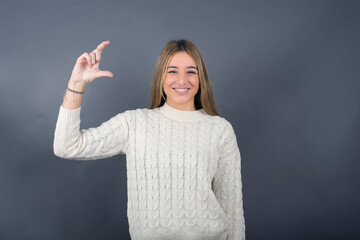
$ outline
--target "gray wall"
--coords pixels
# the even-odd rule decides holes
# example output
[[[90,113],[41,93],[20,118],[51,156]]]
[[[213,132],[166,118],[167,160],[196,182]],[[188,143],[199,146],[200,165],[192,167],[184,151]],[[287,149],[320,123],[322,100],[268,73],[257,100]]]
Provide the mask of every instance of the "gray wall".
[[[91,52],[101,41],[108,40],[112,42],[104,49],[100,69],[113,71],[115,78],[100,78],[88,85],[83,100],[81,116],[81,128],[96,127],[116,114],[125,110],[147,107],[154,65],[162,47],[171,39],[187,38],[195,43],[202,53],[212,82],[216,104],[221,114],[234,125],[242,158],[242,175],[247,239],[359,239],[358,217],[360,212],[359,172],[360,114],[359,104],[360,22],[360,1],[350,1],[127,1],[1,1],[0,6],[0,130],[0,239],[10,240],[37,239],[69,240],[82,239],[129,239],[126,211],[126,168],[125,155],[96,161],[71,161],[54,156],[52,147],[56,120],[68,80],[77,57],[85,51]]]

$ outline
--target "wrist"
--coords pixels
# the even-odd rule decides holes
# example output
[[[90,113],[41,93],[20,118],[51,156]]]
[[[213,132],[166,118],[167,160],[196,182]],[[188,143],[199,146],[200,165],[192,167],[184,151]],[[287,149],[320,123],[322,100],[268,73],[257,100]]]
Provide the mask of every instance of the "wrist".
[[[81,83],[75,82],[70,80],[68,84],[68,88],[69,88],[76,91],[83,92],[86,86],[86,83]]]

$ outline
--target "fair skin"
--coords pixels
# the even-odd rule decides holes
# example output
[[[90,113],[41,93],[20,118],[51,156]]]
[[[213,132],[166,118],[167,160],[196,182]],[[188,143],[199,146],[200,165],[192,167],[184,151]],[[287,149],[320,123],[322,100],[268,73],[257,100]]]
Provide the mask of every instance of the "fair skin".
[[[72,71],[70,79],[67,87],[78,92],[83,92],[87,84],[93,81],[97,78],[104,77],[113,77],[113,74],[109,71],[105,71],[99,70],[99,66],[103,49],[111,42],[109,41],[105,41],[100,44],[90,53],[85,52],[79,56]],[[67,109],[71,110],[79,108],[81,104],[83,94],[76,93],[66,90],[62,106]]]
[[[194,60],[188,53],[184,52],[176,52],[171,59],[167,68],[163,85],[164,91],[166,95],[166,103],[172,107],[180,110],[189,111],[194,111],[196,110],[194,102],[195,96],[198,91],[199,87],[199,81],[198,70]]]

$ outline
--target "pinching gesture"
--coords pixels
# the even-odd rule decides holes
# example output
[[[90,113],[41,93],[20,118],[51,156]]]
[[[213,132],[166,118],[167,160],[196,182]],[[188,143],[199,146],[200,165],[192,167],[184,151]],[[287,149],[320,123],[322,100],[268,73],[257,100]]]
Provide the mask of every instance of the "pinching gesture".
[[[79,56],[74,67],[72,71],[72,74],[69,80],[77,84],[83,84],[85,85],[93,81],[97,78],[104,77],[113,77],[113,74],[109,71],[103,71],[99,70],[99,64],[101,59],[101,55],[103,50],[111,41],[104,41],[98,45],[96,49],[95,49],[90,53],[85,52]]]

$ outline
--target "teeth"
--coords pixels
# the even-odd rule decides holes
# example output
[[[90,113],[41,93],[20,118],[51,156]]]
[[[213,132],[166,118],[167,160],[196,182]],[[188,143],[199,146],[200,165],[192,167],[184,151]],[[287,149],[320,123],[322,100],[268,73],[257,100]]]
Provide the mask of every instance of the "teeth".
[[[180,92],[184,92],[188,90],[189,89],[176,89],[176,88],[174,89]]]

